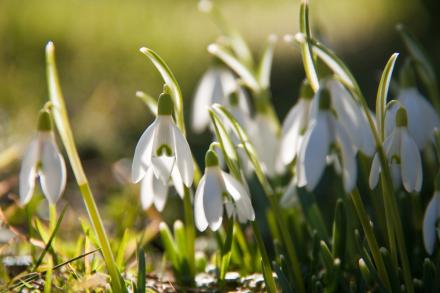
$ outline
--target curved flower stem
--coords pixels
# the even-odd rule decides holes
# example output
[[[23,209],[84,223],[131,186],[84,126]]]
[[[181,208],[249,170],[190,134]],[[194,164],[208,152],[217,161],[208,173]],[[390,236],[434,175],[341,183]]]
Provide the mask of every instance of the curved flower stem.
[[[388,292],[392,292],[391,287],[390,281],[386,269],[385,264],[380,253],[379,246],[377,242],[376,238],[366,211],[362,202],[358,189],[357,188],[351,192],[351,197],[363,229],[374,260],[379,274],[382,281],[384,285]]]
[[[111,285],[114,292],[126,292],[126,289],[122,282],[122,279],[117,268],[111,248],[97,207],[86,176],[77,150],[67,114],[67,112],[58,77],[55,60],[55,48],[52,42],[49,42],[46,47],[47,76],[50,99],[53,105],[52,109],[55,122],[57,128],[65,148],[79,188],[86,206],[89,216],[92,225],[98,240],[107,269],[111,277]]]

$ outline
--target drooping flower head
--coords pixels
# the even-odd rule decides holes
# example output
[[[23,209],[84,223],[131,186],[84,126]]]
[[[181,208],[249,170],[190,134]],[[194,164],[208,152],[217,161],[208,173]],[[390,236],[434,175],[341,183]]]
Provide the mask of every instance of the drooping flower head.
[[[241,223],[254,220],[255,216],[249,194],[246,189],[237,179],[221,170],[219,166],[218,157],[214,151],[208,150],[205,157],[205,173],[202,177],[197,188],[195,195],[194,209],[195,213],[195,222],[197,227],[200,231],[204,231],[209,226],[211,230],[215,231],[220,228],[223,218],[224,210],[226,210],[226,215],[231,218],[235,218]]]
[[[433,140],[433,132],[435,128],[440,128],[440,119],[437,113],[432,106],[422,94],[414,87],[409,88],[405,87],[400,89],[397,99],[407,111],[408,119],[408,131],[418,146],[419,150],[423,150],[427,144]],[[397,104],[391,106],[389,113],[386,118],[385,127],[386,134],[389,134],[395,127],[395,119],[396,113],[399,107]]]
[[[418,192],[421,190],[423,177],[422,163],[418,147],[408,130],[408,126],[409,124],[407,112],[404,107],[398,107],[394,117],[395,117],[394,130],[391,130],[384,142],[383,146],[393,180],[394,187],[398,188],[402,182],[406,191],[411,192]],[[378,154],[376,154],[373,160],[369,180],[369,184],[372,189],[377,185],[381,168]]]
[[[173,110],[173,104],[171,96],[165,92],[159,96],[157,116],[155,120],[145,131],[142,135],[136,147],[132,167],[132,180],[135,184],[144,178],[143,186],[147,186],[143,190],[148,191],[152,191],[150,196],[146,195],[144,206],[148,206],[148,203],[155,202],[156,207],[160,209],[163,205],[166,199],[163,192],[167,187],[171,177],[178,191],[182,189],[182,183],[188,187],[192,186],[194,169],[191,151],[185,138],[175,124],[172,116]],[[161,199],[152,199],[153,194],[159,195]],[[160,180],[160,187],[157,180]],[[148,190],[148,185],[151,190]]]
[[[325,169],[326,165],[330,163],[334,164],[336,172],[342,176],[344,188],[346,192],[350,192],[355,186],[357,177],[356,156],[355,147],[346,130],[336,116],[333,108],[329,90],[322,86],[314,98],[318,106],[313,116],[300,149],[297,162],[298,186],[304,186],[310,191],[314,189],[318,183]]]
[[[280,158],[283,164],[286,165],[290,164],[297,156],[305,134],[310,118],[310,109],[311,101],[314,95],[313,91],[306,79],[301,86],[300,97],[295,106],[290,110],[285,119],[282,126],[282,132],[280,146]]]
[[[38,130],[36,135],[32,141],[25,154],[22,162],[19,177],[19,191],[21,204],[25,204],[29,202],[34,192],[36,177],[39,177],[42,191],[49,203],[54,204],[58,201],[64,190],[66,182],[66,169],[64,160],[57,147],[54,136],[52,119],[50,113],[46,110],[42,110],[39,115],[38,122]]]
[[[425,249],[429,255],[433,255],[435,243],[437,237],[440,241],[440,234],[437,223],[440,218],[440,173],[438,173],[436,177],[435,184],[435,192],[428,205],[425,212],[423,222],[423,238]]]
[[[212,104],[217,103],[225,106],[229,109],[234,108],[231,106],[236,106],[247,115],[249,114],[249,105],[247,97],[245,93],[238,83],[233,74],[228,70],[220,66],[216,66],[208,70],[203,76],[199,83],[193,100],[192,125],[193,130],[197,133],[204,131],[209,124],[209,114],[207,110]],[[237,104],[233,105],[230,98],[233,94],[237,95]]]

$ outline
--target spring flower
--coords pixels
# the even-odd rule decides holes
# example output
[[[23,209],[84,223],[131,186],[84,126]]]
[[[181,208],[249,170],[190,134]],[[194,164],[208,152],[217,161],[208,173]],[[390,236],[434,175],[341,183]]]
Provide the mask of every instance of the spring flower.
[[[54,136],[52,122],[50,114],[47,110],[42,110],[39,115],[38,122],[38,132],[28,148],[22,162],[19,177],[19,188],[20,200],[22,204],[28,203],[32,197],[34,190],[36,177],[39,176],[42,191],[49,203],[54,204],[58,201],[64,190],[66,182],[66,169],[64,160],[57,147]]]
[[[419,150],[423,150],[428,143],[432,140],[434,127],[440,128],[440,119],[437,113],[429,102],[420,93],[415,87],[407,88],[406,87],[401,89],[397,99],[404,107],[407,111],[408,119],[408,131],[418,146]],[[395,126],[395,116],[399,105],[393,105],[390,109],[390,111],[386,118],[385,125],[386,133],[389,134]]]
[[[324,85],[329,89],[332,101],[332,105],[337,115],[338,119],[345,129],[357,150],[361,150],[366,156],[372,156],[375,151],[375,147],[373,135],[366,116],[359,105],[347,89],[337,80],[329,79]]]
[[[175,124],[172,116],[173,108],[173,103],[170,95],[165,93],[160,95],[158,103],[158,110],[157,117],[153,123],[148,127],[142,135],[136,147],[132,167],[132,181],[136,183],[146,176],[151,167],[155,177],[161,181],[162,187],[156,186],[151,188],[158,190],[167,185],[171,176],[178,178],[172,181],[179,181],[189,188],[192,184],[194,169],[191,152],[188,143]],[[152,180],[150,175],[146,180],[150,179],[149,182],[157,182]]]
[[[223,218],[224,208],[226,211],[226,215],[229,217],[237,218],[240,223],[244,223],[255,220],[255,216],[250,197],[246,189],[240,182],[230,175],[222,171],[219,166],[217,155],[214,151],[210,150],[206,153],[205,162],[205,173],[200,181],[195,194],[194,211],[195,209],[195,222],[197,227],[200,231],[204,231],[209,226],[214,232],[220,228]]]
[[[163,210],[167,200],[169,189],[169,183],[164,184],[161,180],[156,177],[154,173],[153,168],[147,168],[144,176],[141,182],[141,191],[140,189],[142,209],[148,209],[154,202],[154,205],[159,212]],[[184,194],[183,186],[178,173],[177,168],[174,168],[171,174],[171,178],[174,185],[178,194],[179,194],[182,199]]]
[[[404,187],[408,192],[421,191],[423,175],[422,163],[418,147],[408,130],[408,118],[406,110],[400,106],[395,115],[395,126],[396,126],[385,140],[383,146],[387,160],[389,165],[395,188],[401,185],[402,180]],[[376,154],[373,160],[369,180],[369,184],[372,189],[377,185],[379,178],[379,174],[381,170],[378,154]]]
[[[248,133],[257,153],[258,158],[260,159],[263,170],[269,177],[276,175],[281,170],[278,159],[279,143],[278,131],[277,126],[273,120],[266,114],[262,113],[256,113],[254,117],[248,125]]]
[[[436,177],[435,188],[435,192],[426,209],[423,221],[423,238],[425,249],[429,255],[433,254],[436,236],[440,239],[440,235],[437,226],[437,221],[439,220],[440,216],[440,172]]]
[[[228,97],[236,91],[239,96],[238,102],[240,109],[246,113],[249,113],[249,107],[246,95],[242,89],[239,86],[233,74],[229,70],[219,67],[214,67],[206,72],[199,83],[194,98],[193,104],[192,127],[195,132],[199,133],[205,130],[209,123],[209,114],[207,110],[212,104],[217,103],[227,106],[229,109],[229,104]]]
[[[327,164],[335,163],[335,170],[342,175],[344,188],[346,192],[350,192],[354,187],[356,183],[357,172],[355,148],[347,132],[335,115],[331,107],[331,102],[330,93],[326,88],[322,87],[315,96],[316,101],[319,106],[304,137],[304,141],[301,146],[298,158],[297,166],[298,182],[299,187],[306,186],[306,189],[310,191],[314,189],[318,183],[322,175]]]
[[[282,126],[282,132],[280,144],[280,159],[283,164],[286,165],[290,164],[297,156],[307,128],[310,117],[309,118],[311,101],[314,94],[308,82],[303,82],[299,100],[295,106],[290,110],[285,119]]]

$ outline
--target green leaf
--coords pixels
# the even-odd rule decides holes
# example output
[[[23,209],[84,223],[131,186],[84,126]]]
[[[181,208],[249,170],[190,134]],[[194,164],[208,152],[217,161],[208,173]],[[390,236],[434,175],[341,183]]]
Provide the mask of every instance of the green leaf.
[[[124,257],[126,250],[127,245],[130,238],[130,236],[129,229],[125,229],[122,239],[119,244],[119,246],[116,257],[116,261],[115,259],[117,265],[120,270],[123,270],[124,266]]]
[[[302,0],[300,7],[300,31],[303,35],[305,37],[304,42],[300,42],[301,53],[306,74],[307,78],[309,81],[312,87],[315,92],[319,89],[319,82],[318,75],[316,71],[316,67],[314,63],[313,56],[310,43],[311,35],[309,22],[309,18],[308,9],[309,9],[307,0]]]
[[[332,252],[334,256],[339,258],[342,260],[344,256],[345,252],[346,236],[346,223],[347,219],[346,216],[344,203],[342,199],[339,199],[336,204],[334,220],[333,225]]]
[[[136,93],[136,97],[137,97],[143,101],[146,105],[150,111],[153,115],[157,115],[157,109],[158,101],[150,95],[142,91],[137,91]]]
[[[165,83],[171,90],[171,95],[173,98],[176,111],[176,118],[178,126],[183,133],[185,130],[183,112],[183,99],[180,87],[173,73],[170,68],[162,58],[154,51],[146,47],[142,47],[139,51],[147,56],[159,72],[161,75]]]
[[[350,89],[355,92],[359,90],[359,87],[356,80],[351,72],[345,64],[335,53],[325,46],[314,39],[310,39],[310,45],[311,43],[313,53],[325,63],[335,74],[340,81]],[[295,35],[295,40],[301,44],[306,42],[307,38],[303,33],[299,33]]]
[[[380,133],[382,142],[384,139],[385,131],[384,126],[386,105],[387,101],[387,97],[390,83],[395,63],[399,54],[395,52],[389,59],[383,71],[380,81],[377,93],[376,102],[376,117],[378,129]]]
[[[143,249],[142,248],[138,248],[138,271],[136,288],[136,292],[140,293],[144,293],[146,289],[146,268],[145,253]]]
[[[166,223],[162,222],[160,224],[160,233],[163,245],[164,245],[166,255],[171,262],[175,270],[178,272],[180,271],[180,261],[179,252],[170,230]]]
[[[214,55],[224,62],[228,66],[241,78],[246,85],[248,87],[254,92],[260,92],[260,86],[253,73],[234,56],[227,50],[222,46],[218,44],[210,44],[208,47],[208,52]]]
[[[65,213],[67,209],[67,204],[63,209],[57,221],[54,229],[51,234],[49,239],[45,246],[45,247],[42,253],[41,253],[34,266],[33,271],[36,271],[37,269],[40,265],[44,257],[48,251],[51,247],[51,245],[59,229],[61,223],[64,217]]]
[[[213,110],[209,109],[209,114],[215,131],[216,137],[219,143],[227,165],[231,173],[237,178],[241,178],[240,167],[238,156],[235,146],[232,141],[226,130],[226,127],[218,116]]]
[[[268,89],[270,85],[270,77],[272,65],[274,48],[277,39],[277,35],[270,35],[268,38],[266,46],[264,50],[259,64],[258,73],[257,75],[258,81],[262,89]]]

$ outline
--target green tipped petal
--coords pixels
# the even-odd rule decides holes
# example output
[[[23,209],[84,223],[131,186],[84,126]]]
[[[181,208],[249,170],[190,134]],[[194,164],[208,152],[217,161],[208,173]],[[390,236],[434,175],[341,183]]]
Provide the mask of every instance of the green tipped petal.
[[[205,167],[211,167],[218,166],[219,164],[218,158],[217,154],[213,151],[212,150],[208,150],[206,153],[205,158]]]
[[[37,126],[39,131],[52,131],[53,127],[53,124],[51,115],[49,111],[45,110],[41,110],[38,117],[38,126]]]
[[[319,96],[319,109],[322,110],[330,110],[331,106],[331,99],[329,90],[328,90],[324,88],[320,90],[318,94]]]
[[[171,96],[167,93],[163,93],[159,96],[158,105],[158,110],[157,114],[160,115],[172,115],[174,106]]]
[[[300,98],[306,99],[308,100],[313,98],[314,94],[314,92],[308,80],[304,80],[301,86],[300,91]]]
[[[399,127],[406,127],[408,126],[408,122],[407,113],[405,109],[401,107],[397,110],[396,117],[396,126]]]

